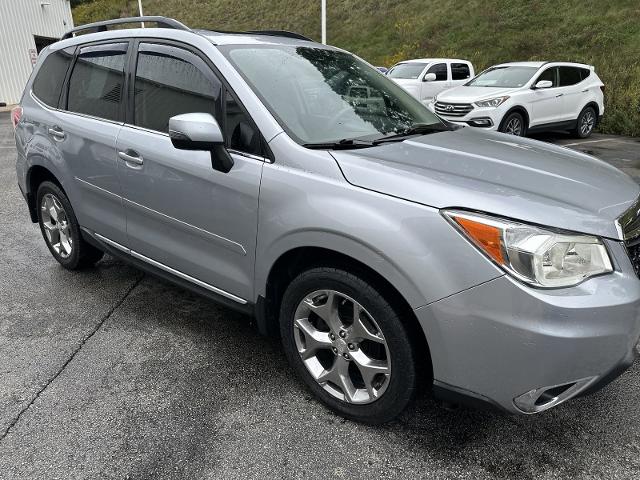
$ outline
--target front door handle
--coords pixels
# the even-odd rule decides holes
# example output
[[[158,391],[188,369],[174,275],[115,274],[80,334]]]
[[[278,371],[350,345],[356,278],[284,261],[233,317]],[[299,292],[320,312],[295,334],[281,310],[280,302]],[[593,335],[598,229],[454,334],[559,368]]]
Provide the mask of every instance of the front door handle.
[[[556,98],[557,98],[561,97],[565,94],[561,93],[557,95],[556,94]]]
[[[118,154],[119,158],[128,163],[139,165],[143,165],[143,158],[137,152],[130,150],[125,151],[119,151]]]
[[[63,130],[58,126],[52,126],[54,127],[48,129],[48,133],[52,136],[57,140],[64,140],[65,138],[65,134]]]

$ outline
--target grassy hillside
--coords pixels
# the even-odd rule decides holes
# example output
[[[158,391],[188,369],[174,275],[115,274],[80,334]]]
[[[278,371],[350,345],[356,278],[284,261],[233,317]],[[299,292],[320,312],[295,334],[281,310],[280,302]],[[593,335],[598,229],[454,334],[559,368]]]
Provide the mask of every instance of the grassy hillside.
[[[570,60],[593,64],[606,85],[607,112],[600,131],[640,136],[640,2],[635,0],[474,0],[328,0],[328,43],[353,51],[375,64],[388,66],[401,59],[428,56],[453,56],[471,59],[479,70],[498,62],[518,60]],[[297,31],[316,39],[320,37],[320,0],[143,0],[145,14],[172,16],[193,27],[227,30],[270,28]],[[97,20],[137,14],[137,0],[95,0],[74,8],[74,18],[77,25]]]

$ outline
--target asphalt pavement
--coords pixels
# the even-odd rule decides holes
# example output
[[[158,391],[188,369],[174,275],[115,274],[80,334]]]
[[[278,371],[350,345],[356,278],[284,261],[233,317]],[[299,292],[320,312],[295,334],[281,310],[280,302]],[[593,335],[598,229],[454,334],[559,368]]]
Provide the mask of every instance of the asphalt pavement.
[[[0,479],[177,479],[294,478],[451,478],[470,479],[585,478],[628,479],[640,477],[640,365],[636,364],[612,385],[594,395],[570,402],[539,416],[519,417],[460,409],[450,411],[436,404],[426,392],[399,420],[375,428],[347,421],[326,410],[292,375],[277,341],[259,335],[252,320],[107,257],[93,269],[77,273],[64,270],[49,255],[36,224],[32,224],[15,180],[15,153],[8,115],[0,113]],[[623,169],[640,181],[640,143],[634,139],[596,135],[584,142],[559,134],[538,137],[593,154]]]

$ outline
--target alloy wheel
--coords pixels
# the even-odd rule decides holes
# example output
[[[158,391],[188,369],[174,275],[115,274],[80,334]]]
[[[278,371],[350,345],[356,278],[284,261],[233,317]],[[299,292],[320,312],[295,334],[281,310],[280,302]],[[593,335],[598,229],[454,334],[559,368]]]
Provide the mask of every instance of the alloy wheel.
[[[521,136],[522,130],[522,124],[521,120],[517,117],[512,117],[508,122],[505,128],[504,134],[505,133],[512,135]]]
[[[70,224],[66,212],[58,198],[54,194],[48,193],[42,197],[41,206],[41,218],[47,240],[54,251],[62,258],[69,258],[72,252],[73,247],[73,243]]]
[[[587,136],[591,132],[595,125],[595,116],[592,110],[587,110],[583,116],[581,122],[580,127],[580,131],[583,136]]]
[[[373,318],[361,304],[348,296],[333,290],[318,290],[308,295],[301,301],[296,309],[293,328],[295,341],[298,352],[306,368],[319,385],[332,396],[347,403],[358,404],[368,404],[380,398],[388,387],[391,375],[391,359],[386,339],[378,325]]]

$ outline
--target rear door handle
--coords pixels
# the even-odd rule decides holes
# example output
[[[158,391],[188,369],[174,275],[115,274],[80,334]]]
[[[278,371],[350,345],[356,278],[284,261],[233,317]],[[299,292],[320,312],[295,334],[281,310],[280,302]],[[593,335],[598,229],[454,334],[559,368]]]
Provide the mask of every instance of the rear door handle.
[[[119,151],[118,154],[119,158],[128,163],[138,165],[143,165],[143,158],[136,152],[132,150],[125,151]]]
[[[561,97],[565,94],[561,93],[557,95],[556,94],[556,98],[557,98]]]
[[[53,127],[48,129],[48,133],[52,136],[57,140],[64,140],[65,136],[66,136],[64,132],[61,128],[57,126],[53,126]]]

